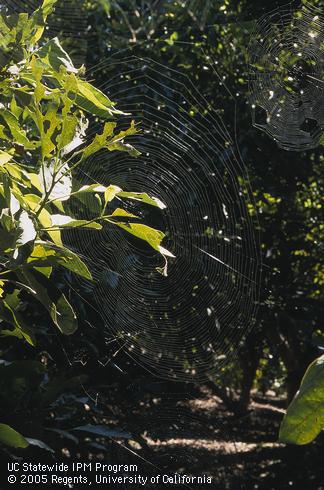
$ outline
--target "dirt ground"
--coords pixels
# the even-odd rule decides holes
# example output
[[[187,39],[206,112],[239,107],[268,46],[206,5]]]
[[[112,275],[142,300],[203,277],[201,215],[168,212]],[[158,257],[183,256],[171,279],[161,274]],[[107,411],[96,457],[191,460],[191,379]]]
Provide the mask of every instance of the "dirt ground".
[[[177,473],[195,476],[203,475],[212,477],[212,484],[190,483],[182,488],[205,489],[283,490],[288,489],[313,490],[324,490],[324,439],[321,435],[315,443],[301,447],[284,445],[277,442],[277,436],[280,422],[284,413],[284,401],[270,394],[262,398],[254,394],[249,413],[243,417],[236,418],[226,410],[219,399],[205,390],[195,397],[188,399],[182,395],[165,393],[155,397],[151,396],[134,404],[131,417],[127,417],[127,425],[130,430],[140,435],[138,441],[142,440],[141,449],[137,442],[130,444],[129,448],[145,459],[141,464],[143,472],[152,474]],[[183,486],[172,484],[165,484],[160,487],[179,488]],[[138,458],[130,457],[131,461],[138,464]],[[125,452],[120,455],[121,459],[125,457]]]
[[[110,386],[101,391],[100,411],[96,413],[89,412],[87,423],[104,424],[109,428],[114,427],[132,432],[133,440],[117,439],[110,442],[107,438],[85,437],[82,444],[61,448],[54,456],[41,450],[33,456],[35,461],[88,461],[102,461],[111,464],[134,464],[138,466],[138,473],[148,477],[147,484],[95,484],[91,487],[118,490],[162,489],[225,490],[324,490],[324,438],[322,434],[313,444],[301,447],[283,445],[277,442],[278,428],[284,412],[284,401],[271,394],[260,396],[254,394],[249,413],[243,417],[235,417],[225,409],[221,401],[206,389],[200,389],[190,394],[164,391],[160,387],[150,394],[125,390],[116,384],[115,389]],[[190,481],[185,484],[177,482],[151,484],[149,479],[158,475],[173,478],[176,473],[189,476]],[[22,488],[16,485],[0,485],[0,490]],[[203,478],[211,477],[211,483],[198,482],[198,477]],[[79,490],[89,486],[78,485],[70,487]],[[106,445],[105,451],[101,450],[102,444]]]

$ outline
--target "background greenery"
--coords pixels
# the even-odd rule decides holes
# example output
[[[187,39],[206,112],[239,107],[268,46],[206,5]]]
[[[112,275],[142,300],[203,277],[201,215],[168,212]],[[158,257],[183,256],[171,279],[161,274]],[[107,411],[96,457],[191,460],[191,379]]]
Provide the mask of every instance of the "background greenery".
[[[93,91],[90,102],[84,100],[85,77],[73,69],[84,63],[89,70],[112,53],[137,45],[137,53],[179,70],[185,70],[213,106],[222,108],[224,119],[232,128],[233,98],[211,85],[208,73],[202,75],[207,55],[218,61],[217,70],[222,74],[231,93],[236,93],[238,145],[248,168],[256,205],[253,212],[258,214],[264,269],[263,292],[256,326],[239,353],[238,362],[229,366],[221,379],[206,386],[209,396],[221,400],[217,410],[230,440],[252,440],[257,445],[248,457],[216,461],[214,471],[219,471],[221,488],[303,488],[320,489],[324,469],[320,463],[323,441],[322,435],[309,446],[297,447],[291,446],[267,448],[266,443],[277,441],[283,409],[293,398],[309,363],[318,357],[324,344],[323,329],[323,159],[320,148],[301,153],[284,151],[266,135],[252,127],[250,111],[246,102],[248,89],[247,49],[255,19],[274,8],[273,2],[247,1],[158,1],[153,2],[93,0],[83,2],[76,0],[69,3],[69,17],[65,2],[57,2],[56,15],[48,18],[49,30],[39,42],[47,15],[36,14],[27,29],[25,17],[17,29],[2,23],[1,30],[7,30],[7,40],[2,41],[1,78],[1,116],[2,236],[3,298],[1,306],[2,330],[7,336],[1,339],[1,416],[2,452],[14,455],[14,447],[27,447],[29,457],[53,458],[87,456],[91,453],[113,454],[114,446],[102,437],[119,436],[129,448],[138,447],[141,455],[160,464],[159,454],[148,447],[144,434],[149,428],[136,412],[143,401],[151,408],[154,404],[154,379],[127,357],[120,354],[118,366],[126,375],[109,363],[105,366],[98,365],[97,359],[109,358],[115,351],[104,343],[104,331],[99,317],[68,288],[65,274],[67,270],[88,274],[86,267],[57,240],[57,231],[43,224],[37,229],[41,213],[72,215],[64,200],[42,205],[47,189],[29,175],[41,174],[41,166],[71,142],[87,113],[97,116],[104,127],[99,137],[89,132],[83,151],[98,142],[97,149],[114,143],[114,123],[105,121],[92,97],[105,97]],[[303,444],[312,440],[323,426],[323,380],[322,362],[316,361],[304,382],[300,398],[292,402],[292,427],[288,419],[281,432],[282,440]],[[73,334],[76,315],[79,329],[70,337],[63,337],[52,326],[59,301],[67,309],[68,326],[56,326]],[[32,37],[42,48],[28,57],[29,61],[18,74],[13,67],[26,58]],[[61,141],[63,111],[74,125],[69,140]],[[42,300],[44,286],[38,286],[40,275],[60,286]],[[106,188],[98,193],[103,207],[121,189]],[[293,419],[301,413],[307,416],[308,426],[296,432]],[[110,100],[104,99],[104,108],[110,118],[119,119]],[[75,226],[100,226],[101,220],[110,218],[104,214],[91,224],[77,223],[77,216],[72,216]],[[52,95],[41,104],[44,74]],[[36,106],[40,103],[43,120],[47,120],[45,133],[40,129]],[[96,74],[96,86],[103,84],[108,73],[103,69]],[[185,386],[186,393],[196,399],[198,386]],[[75,95],[76,109],[69,108],[71,85]],[[100,406],[94,402],[98,389],[106,401]],[[61,44],[47,44],[57,34]],[[25,81],[12,89],[12,79]],[[200,460],[211,458],[202,448]],[[28,3],[20,8],[31,13],[32,6]],[[10,434],[7,425],[22,435]],[[59,100],[55,91],[64,88]],[[70,22],[74,11],[78,22]],[[111,148],[136,152],[133,148]],[[79,354],[86,362],[75,362]],[[12,124],[8,110],[15,118]],[[46,307],[40,310],[38,300]],[[299,8],[297,1],[290,8]],[[95,331],[88,325],[96,323]],[[158,247],[164,235],[159,235]],[[203,470],[202,462],[196,472]]]

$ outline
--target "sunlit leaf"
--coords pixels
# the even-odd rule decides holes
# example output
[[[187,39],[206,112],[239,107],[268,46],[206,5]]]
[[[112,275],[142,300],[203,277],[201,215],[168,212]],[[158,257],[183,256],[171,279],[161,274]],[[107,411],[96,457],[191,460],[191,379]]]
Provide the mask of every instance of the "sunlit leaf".
[[[133,223],[127,223],[115,222],[115,224],[129,233],[147,242],[151,247],[159,252],[163,255],[171,257],[175,256],[170,252],[161,246],[161,243],[166,234],[160,231],[143,224]]]
[[[91,143],[83,150],[82,157],[84,159],[88,158],[88,157],[102,149],[107,145],[107,142],[108,138],[112,137],[114,130],[116,126],[116,123],[112,122],[108,122],[110,123],[105,123],[102,133],[96,135]]]
[[[81,187],[78,191],[73,192],[73,195],[78,195],[82,193],[100,192],[102,193],[106,191],[106,187],[99,184],[92,184],[90,185],[85,185]]]
[[[54,38],[49,41],[37,51],[37,55],[50,65],[57,73],[62,65],[69,73],[78,73],[78,71],[73,65],[73,63],[70,57],[62,47],[58,39],[59,38]]]
[[[108,216],[111,217],[124,217],[133,218],[137,218],[137,216],[133,214],[128,212],[121,208],[116,208],[111,215]]]
[[[52,227],[69,228],[77,228],[77,227],[97,229],[98,230],[102,229],[102,226],[98,223],[94,221],[82,220],[78,220],[74,219],[69,216],[65,215],[53,214],[51,216]]]
[[[0,165],[2,165],[9,162],[13,157],[14,156],[6,152],[2,151],[0,151]]]
[[[107,187],[104,193],[105,205],[106,207],[107,203],[108,203],[112,201],[121,190],[121,188],[115,185],[111,185]]]
[[[78,92],[76,96],[76,104],[83,109],[92,114],[98,116],[103,119],[111,119],[114,114],[123,114],[122,112],[115,109],[114,104],[103,92],[84,80],[78,79],[77,84]]]
[[[62,156],[67,155],[81,146],[84,143],[86,135],[86,130],[88,126],[88,121],[84,119],[79,120],[73,115],[68,115],[64,117],[61,135],[58,140],[58,149],[62,149]]]
[[[28,259],[28,263],[32,264],[34,268],[36,265],[49,264],[54,266],[56,265],[60,265],[85,278],[91,281],[92,277],[88,268],[78,255],[66,247],[61,246],[57,246],[49,242],[41,241],[36,241],[34,249]]]
[[[32,45],[38,42],[44,32],[45,24],[47,17],[52,11],[55,4],[58,0],[43,0],[42,4],[32,15],[29,22],[28,28],[32,31],[32,35],[30,37],[29,41],[31,45]]]
[[[166,205],[156,197],[150,197],[147,193],[133,192],[126,192],[122,191],[118,193],[118,197],[137,200],[153,206],[159,207],[161,209],[165,209]]]

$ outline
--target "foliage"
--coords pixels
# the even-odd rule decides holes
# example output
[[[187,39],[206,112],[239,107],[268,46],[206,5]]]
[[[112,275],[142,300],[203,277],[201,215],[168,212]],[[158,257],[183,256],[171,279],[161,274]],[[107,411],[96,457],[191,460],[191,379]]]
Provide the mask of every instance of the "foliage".
[[[99,118],[110,119],[118,113],[113,104],[104,94],[82,78],[56,38],[39,47],[35,47],[43,28],[37,23],[37,19],[44,21],[54,2],[47,2],[28,19],[25,14],[1,19],[3,26],[8,28],[6,51],[7,59],[2,68],[1,90],[3,95],[3,102],[0,109],[2,150],[0,155],[1,161],[1,245],[3,286],[8,282],[15,284],[15,292],[5,296],[2,305],[2,318],[11,323],[17,335],[22,335],[32,343],[32,339],[12,312],[19,293],[24,289],[43,303],[57,327],[64,333],[71,334],[76,330],[76,320],[74,312],[63,294],[54,302],[48,287],[53,266],[62,266],[90,280],[92,275],[80,258],[63,246],[61,232],[67,228],[78,227],[100,230],[105,222],[114,224],[145,240],[157,250],[162,251],[160,244],[165,235],[141,224],[127,224],[127,218],[137,218],[118,208],[111,214],[105,214],[106,205],[116,197],[137,199],[153,205],[164,206],[159,201],[142,194],[125,192],[115,186],[106,187],[96,184],[75,189],[71,171],[89,157],[104,148],[110,151],[126,151],[136,157],[139,152],[129,144],[124,142],[124,138],[137,132],[133,121],[128,130],[115,133],[116,122],[105,122],[101,133],[95,135],[90,142],[86,142],[86,129],[89,123],[84,110]],[[86,221],[68,215],[70,197],[77,197],[83,193],[97,193],[101,204],[101,212],[97,219]],[[15,49],[12,53],[9,49],[12,44],[19,45],[21,55],[17,58]],[[6,279],[14,271],[15,278]],[[12,57],[16,58],[16,64],[12,64]]]
[[[171,254],[161,246],[164,233],[137,222],[139,218],[118,207],[108,213],[106,208],[113,200],[134,199],[153,206],[165,207],[158,199],[142,193],[126,192],[114,185],[103,186],[98,183],[80,187],[73,177],[73,171],[100,150],[128,152],[134,158],[140,153],[124,139],[138,132],[133,120],[128,129],[118,131],[116,122],[111,120],[121,113],[107,96],[83,77],[83,69],[77,70],[57,38],[42,41],[47,18],[57,0],[44,0],[41,6],[30,16],[24,13],[0,16],[1,41],[0,72],[0,90],[2,97],[0,108],[0,204],[1,208],[0,225],[0,284],[1,300],[0,304],[1,336],[21,339],[35,347],[39,325],[26,322],[23,311],[36,300],[42,304],[53,324],[65,335],[72,335],[78,327],[77,314],[64,291],[55,284],[55,270],[63,268],[88,280],[92,279],[90,270],[77,254],[64,245],[63,231],[70,228],[90,228],[95,233],[107,224],[119,227],[145,241],[164,256]],[[44,384],[44,365],[35,361],[23,361],[0,367],[2,410],[27,410],[48,405],[69,385],[63,382],[55,389],[55,379]],[[93,220],[81,220],[72,213],[71,199],[79,199],[84,192],[94,194],[100,203],[100,212]],[[16,447],[27,445],[26,440],[12,429],[3,424],[0,431],[1,442]],[[89,138],[87,132],[91,118],[102,124],[102,131]],[[32,387],[36,398],[30,399]]]

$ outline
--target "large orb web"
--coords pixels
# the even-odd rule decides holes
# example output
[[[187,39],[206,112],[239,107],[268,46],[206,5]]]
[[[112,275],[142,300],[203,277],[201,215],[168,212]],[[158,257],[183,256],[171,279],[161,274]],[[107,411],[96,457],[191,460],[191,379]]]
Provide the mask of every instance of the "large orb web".
[[[304,2],[300,8],[293,10],[289,4],[284,8],[277,9],[259,19],[255,30],[251,36],[251,41],[248,52],[249,58],[249,90],[252,113],[253,125],[265,132],[277,142],[279,146],[286,150],[295,151],[305,150],[317,147],[322,142],[324,119],[323,86],[323,48],[324,44],[323,19],[322,11],[309,2]]]
[[[130,116],[141,127],[141,133],[128,139],[142,154],[135,159],[124,152],[103,152],[86,161],[79,171],[80,184],[99,182],[104,185],[115,184],[125,190],[145,192],[156,197],[166,205],[165,209],[152,208],[132,200],[117,201],[118,206],[140,215],[144,223],[162,230],[166,235],[162,245],[176,256],[168,260],[167,277],[156,271],[164,265],[163,258],[152,249],[116,227],[107,225],[101,233],[83,230],[69,232],[68,240],[89,260],[96,282],[93,293],[108,330],[120,340],[127,352],[154,374],[179,380],[202,380],[218,373],[221,366],[233,358],[255,320],[261,264],[254,223],[250,213],[252,206],[247,176],[233,141],[223,121],[198,91],[192,81],[185,75],[148,59],[137,57],[134,51],[113,56],[96,68],[90,76],[96,79],[107,80],[100,87],[127,115],[120,119],[121,128],[129,126]],[[93,218],[93,200],[83,211],[83,219]],[[210,77],[217,90],[221,90],[218,77]],[[112,209],[117,205],[113,200]]]
[[[95,182],[118,185],[126,190],[147,192],[165,203],[166,209],[153,208],[132,200],[113,200],[111,210],[118,206],[141,216],[142,222],[163,230],[167,235],[162,244],[176,256],[169,260],[166,278],[155,269],[164,266],[163,258],[142,242],[137,241],[116,227],[106,225],[103,231],[84,230],[64,232],[64,243],[82,254],[94,277],[94,283],[81,284],[80,291],[92,291],[92,302],[102,315],[108,338],[120,342],[117,349],[107,360],[107,382],[118,380],[111,359],[124,369],[125,356],[117,357],[121,349],[157,376],[177,380],[198,382],[224,375],[223,368],[232,360],[255,322],[261,264],[256,225],[250,213],[253,207],[247,176],[234,140],[220,115],[222,107],[212,108],[189,77],[151,60],[139,57],[135,49],[109,57],[87,74],[87,78],[109,95],[129,115],[118,119],[119,128],[127,127],[133,118],[141,129],[141,134],[128,140],[143,153],[136,159],[125,153],[103,151],[84,163],[75,176],[81,185]],[[105,420],[127,429],[134,435],[147,435],[148,451],[132,451],[116,442],[116,454],[107,453],[108,462],[146,462],[148,471],[154,460],[154,471],[195,473],[199,469],[211,475],[217,466],[217,481],[227,481],[234,467],[223,455],[229,451],[236,452],[234,422],[208,392],[203,404],[211,407],[210,411],[201,408],[201,395],[191,393],[188,383],[164,383],[145,375],[140,380],[126,367],[123,381],[109,385],[106,397],[102,386],[99,398],[103,400]],[[85,195],[82,209],[77,198],[72,204],[83,218],[94,218],[98,211],[96,196]],[[78,40],[82,18],[72,13],[63,18],[68,35],[74,31]],[[216,92],[226,89],[221,83],[222,74],[210,72],[210,83]],[[210,450],[215,466],[201,468],[197,458]],[[60,32],[61,21],[58,16],[51,21],[50,33]],[[89,140],[102,126],[91,121]],[[106,400],[115,400],[112,412]],[[161,445],[166,449],[155,454],[155,449]],[[201,446],[200,452],[192,450],[198,442]],[[234,117],[227,115],[234,129]],[[98,393],[93,393],[96,406]],[[199,488],[194,484],[184,488]]]

